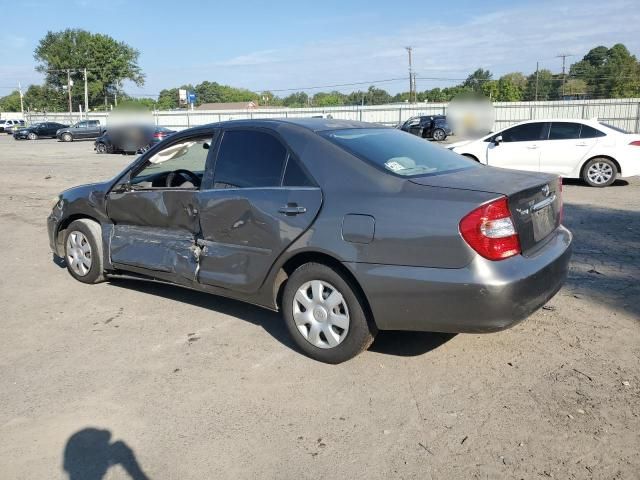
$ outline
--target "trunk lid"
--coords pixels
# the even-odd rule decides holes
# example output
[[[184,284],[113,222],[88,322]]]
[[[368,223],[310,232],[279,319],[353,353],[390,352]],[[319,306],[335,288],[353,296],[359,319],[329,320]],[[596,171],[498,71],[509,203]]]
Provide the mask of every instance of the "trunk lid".
[[[559,177],[555,175],[535,172],[528,172],[481,166],[476,168],[439,175],[410,178],[411,182],[420,185],[434,187],[485,192],[507,196],[512,219],[519,236],[523,256],[535,250],[535,247],[561,224],[562,201]]]

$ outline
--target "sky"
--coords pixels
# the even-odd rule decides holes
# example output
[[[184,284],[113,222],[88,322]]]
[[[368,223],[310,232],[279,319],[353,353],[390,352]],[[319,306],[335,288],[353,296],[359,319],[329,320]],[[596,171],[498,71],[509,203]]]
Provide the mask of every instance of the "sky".
[[[42,82],[42,76],[36,72],[33,52],[40,39],[49,31],[77,28],[107,34],[140,50],[139,63],[147,78],[143,87],[125,83],[125,90],[131,95],[155,97],[162,89],[207,80],[257,91],[269,90],[281,96],[301,89],[310,93],[335,89],[346,92],[376,84],[392,93],[408,90],[407,46],[413,46],[413,59],[418,91],[454,84],[479,67],[491,70],[495,78],[511,71],[533,72],[537,64],[558,73],[561,69],[560,53],[569,53],[568,63],[578,61],[592,46],[624,43],[636,56],[640,56],[640,3],[636,0],[505,1],[501,0],[437,2],[433,1],[397,2],[370,0],[305,0],[212,2],[198,1],[66,0],[62,9],[60,3],[48,0],[0,0],[0,96],[8,95],[20,81],[23,87]]]

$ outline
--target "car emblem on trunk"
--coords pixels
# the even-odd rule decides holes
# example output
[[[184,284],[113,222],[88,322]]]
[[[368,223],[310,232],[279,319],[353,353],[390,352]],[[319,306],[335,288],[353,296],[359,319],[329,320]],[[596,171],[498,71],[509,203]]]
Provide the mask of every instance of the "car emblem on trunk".
[[[545,197],[548,197],[550,194],[550,190],[548,185],[544,185],[542,188],[542,192]]]

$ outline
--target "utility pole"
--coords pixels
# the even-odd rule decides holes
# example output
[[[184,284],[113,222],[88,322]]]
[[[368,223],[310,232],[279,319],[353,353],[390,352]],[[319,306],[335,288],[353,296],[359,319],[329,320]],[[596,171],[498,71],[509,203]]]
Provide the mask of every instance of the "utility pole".
[[[88,119],[88,86],[87,75],[87,71],[86,67],[82,70],[84,70],[84,103],[85,119]]]
[[[557,54],[556,58],[562,58],[562,96],[564,99],[565,89],[565,82],[566,78],[565,73],[566,57],[570,57],[574,55],[563,53],[558,55]]]
[[[409,69],[409,88],[410,86],[409,95],[409,99],[410,103],[412,101],[414,81],[413,73],[412,68],[412,46],[408,46],[404,48],[406,49],[408,53]]]
[[[71,84],[72,86],[70,75],[70,70],[68,69],[66,70],[67,74],[67,81],[68,101],[69,111],[70,117],[70,121],[72,121],[72,113],[73,115],[72,108],[72,101]]]
[[[21,115],[24,119],[24,112],[23,99],[23,95],[20,82],[18,82],[19,91],[20,103],[21,111]]]
[[[538,99],[538,89],[539,71],[539,62],[536,62],[536,68],[535,87],[535,101],[539,100]]]

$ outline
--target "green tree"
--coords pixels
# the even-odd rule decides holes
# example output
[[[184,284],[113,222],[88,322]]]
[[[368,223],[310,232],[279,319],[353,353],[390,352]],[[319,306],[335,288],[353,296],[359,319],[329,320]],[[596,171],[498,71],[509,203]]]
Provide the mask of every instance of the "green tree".
[[[501,76],[497,83],[497,95],[493,98],[498,101],[504,102],[517,101],[523,100],[525,91],[527,86],[527,78],[520,72],[513,72]]]
[[[24,95],[23,103],[26,110],[46,112],[57,112],[66,110],[66,99],[62,91],[45,84],[41,86],[31,84]]]
[[[478,69],[468,76],[466,80],[463,82],[462,86],[466,87],[476,93],[482,93],[482,84],[492,79],[493,77],[492,73],[488,70],[483,70],[482,68],[478,68]]]
[[[343,105],[345,102],[346,96],[336,90],[331,92],[319,92],[315,94],[312,99],[313,105],[322,107],[329,106],[336,106]]]
[[[19,91],[15,90],[8,95],[0,98],[0,111],[11,112],[20,112],[20,98]]]
[[[631,54],[623,44],[617,44],[609,49],[604,46],[599,46],[592,49],[584,56],[582,60],[570,66],[570,77],[583,80],[587,85],[587,93],[591,96],[597,98],[607,97],[612,98],[626,98],[640,95],[640,64],[635,56]]]
[[[551,100],[557,98],[557,83],[552,72],[546,69],[540,69],[538,73],[536,82],[536,73],[531,74],[527,78],[527,82],[524,94],[524,100],[531,101],[536,100]],[[537,82],[537,98],[536,95],[536,84]]]
[[[82,83],[82,69],[87,68],[89,88],[89,107],[94,108],[104,100],[105,108],[114,94],[122,94],[122,85],[125,80],[129,80],[140,86],[144,84],[144,76],[138,64],[139,52],[124,42],[120,42],[107,35],[93,33],[80,29],[68,29],[58,32],[49,31],[40,41],[34,52],[34,57],[38,64],[36,70],[45,74],[47,86],[61,90],[67,83],[66,69],[72,69],[73,80],[78,84]],[[83,103],[84,90],[79,85],[72,89],[74,103]]]
[[[308,105],[309,101],[309,97],[307,93],[303,92],[295,92],[283,98],[282,101],[283,105],[289,107],[304,107]]]

